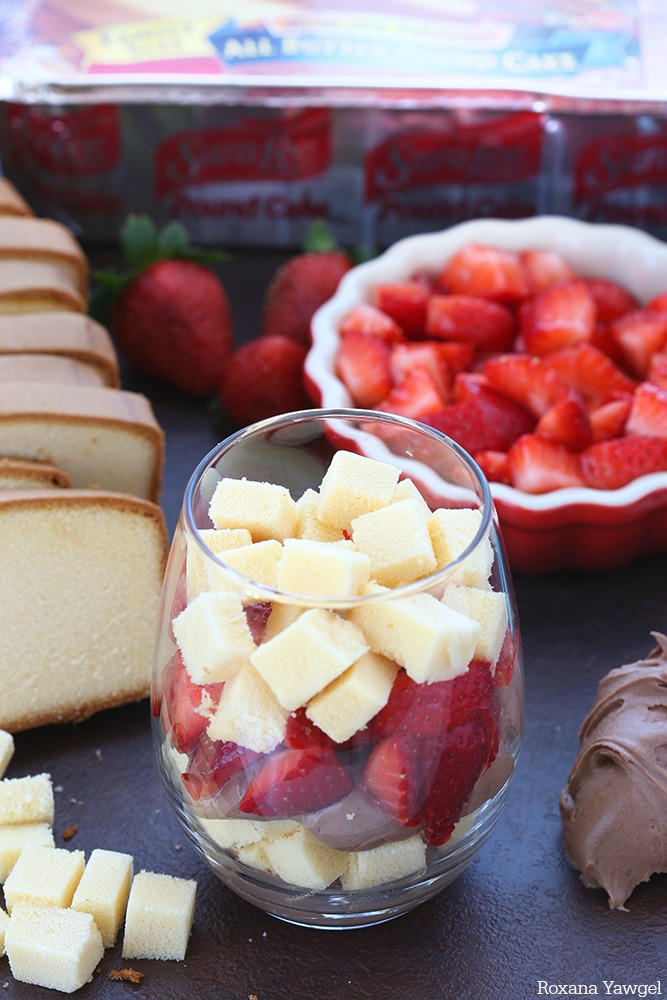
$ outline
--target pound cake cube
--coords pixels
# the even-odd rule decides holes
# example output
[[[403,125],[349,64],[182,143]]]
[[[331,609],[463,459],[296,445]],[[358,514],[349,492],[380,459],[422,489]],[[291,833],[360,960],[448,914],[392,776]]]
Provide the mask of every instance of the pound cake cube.
[[[25,355],[52,355],[58,357],[68,357],[84,363],[98,370],[105,384],[115,388],[120,387],[120,378],[118,358],[112,339],[107,329],[83,313],[61,312],[41,312],[10,316],[0,316],[0,354],[9,356],[18,354]]]
[[[294,535],[297,518],[295,502],[286,488],[277,484],[240,479],[222,478],[216,487],[210,502],[209,513],[215,528],[244,527],[250,531],[254,541],[273,539],[280,541]]]
[[[247,663],[224,685],[216,711],[209,722],[208,735],[213,740],[231,741],[255,751],[263,753],[272,751],[284,739],[288,713],[280,704],[272,690],[251,663]]]
[[[46,847],[39,844],[30,844],[25,846],[4,883],[5,905],[10,916],[16,903],[22,902],[48,906],[69,907],[84,870],[85,856],[83,851],[72,851],[61,848]]]
[[[347,853],[330,847],[321,843],[308,831],[301,824],[291,835],[262,840],[261,846],[271,871],[286,883],[317,891],[325,888],[338,879],[346,869],[348,861]]]
[[[0,454],[8,457],[49,462],[64,470],[77,488],[96,488],[129,493],[156,503],[160,497],[164,452],[164,435],[155,417],[149,400],[143,394],[101,386],[70,386],[65,393],[62,387],[54,382],[7,382],[0,394]]]
[[[15,746],[12,734],[0,729],[0,780],[4,777],[5,773],[14,754]]]
[[[312,698],[306,708],[306,716],[337,743],[343,743],[358,731],[364,728],[373,716],[386,705],[398,670],[398,664],[378,654],[369,651],[362,656],[321,692]]]
[[[393,495],[392,502],[394,503],[409,499],[416,500],[425,520],[430,516],[431,510],[423,496],[411,478],[407,477],[398,482]]]
[[[495,667],[503,645],[508,623],[507,606],[504,594],[490,590],[449,584],[446,589],[442,598],[443,603],[479,623],[481,629],[474,651],[475,658],[486,660]]]
[[[382,586],[396,587],[429,574],[437,568],[437,563],[424,515],[418,501],[414,499],[405,499],[353,519],[351,523],[353,541],[358,550],[368,555],[371,562],[371,575]]]
[[[363,632],[371,649],[402,665],[410,677],[419,684],[450,679],[464,672],[473,656],[481,628],[477,622],[444,605],[430,594],[421,593],[403,598],[359,605],[350,612],[350,618]]]
[[[133,868],[133,857],[125,853],[100,849],[94,849],[91,854],[75,892],[71,904],[72,909],[91,914],[100,933],[105,948],[113,946],[124,918],[132,880]]]
[[[392,500],[399,476],[399,470],[393,466],[350,452],[342,450],[335,453],[320,485],[319,498],[316,514],[319,519],[339,529],[348,529],[352,519],[362,514],[388,505]]]
[[[427,524],[437,562],[438,569],[444,568],[458,558],[473,541],[482,521],[482,515],[479,510],[470,508],[438,508],[429,518]],[[493,563],[493,551],[488,535],[480,541],[476,548],[453,574],[450,581],[464,585],[482,588],[487,586]]]
[[[304,608],[294,604],[286,604],[275,602],[272,605],[266,624],[263,640],[266,643],[296,621],[304,612]]]
[[[125,494],[61,489],[0,493],[0,551],[13,572],[0,575],[0,632],[4,638],[3,668],[0,672],[0,726],[13,732],[44,724],[82,719],[98,711],[148,696],[157,616],[168,545],[164,514],[157,505]],[[53,815],[25,818],[51,820]]]
[[[264,822],[247,819],[213,819],[201,818],[200,822],[208,835],[214,842],[226,849],[232,848],[236,850],[247,845],[257,844],[265,838],[270,837],[286,836],[295,832],[300,828],[300,824],[292,820],[273,820],[269,822]]]
[[[72,485],[70,477],[60,469],[48,463],[25,461],[18,459],[5,459],[0,459],[0,489],[17,490],[68,488]]]
[[[54,219],[38,218],[12,217],[3,219],[0,228],[0,261],[42,262],[57,267],[67,278],[83,297],[87,297],[89,289],[89,268],[88,261],[80,245],[69,228]]]
[[[0,906],[0,957],[5,956],[5,936],[9,921],[9,916]]]
[[[31,312],[44,312],[65,311],[85,313],[87,309],[87,297],[81,293],[70,277],[56,264],[43,262],[8,260],[0,260],[0,315],[19,315]]]
[[[181,651],[186,669],[192,680],[198,684],[214,683],[228,680],[237,672],[256,648],[239,595],[233,593],[203,592],[188,605],[172,622],[174,636]]]
[[[305,539],[285,539],[282,555],[277,567],[277,584],[279,589],[293,593],[334,598],[354,596],[359,593],[364,584],[370,579],[371,558],[365,554],[338,542],[322,542]]]
[[[268,539],[222,551],[218,555],[219,559],[236,572],[261,585],[275,588],[277,584],[278,564],[282,554],[282,543],[275,539]],[[249,591],[249,584],[245,584],[241,581],[237,582],[221,567],[211,562],[207,566],[208,589],[242,593]]]
[[[289,712],[305,704],[367,651],[369,647],[362,632],[352,623],[325,609],[315,608],[302,613],[296,621],[269,641],[260,645],[249,659],[273,691],[281,705]]]
[[[413,836],[403,840],[379,845],[366,851],[352,852],[348,855],[348,865],[341,877],[342,888],[349,890],[365,889],[395,881],[413,874],[424,869],[426,864],[425,853],[425,843],[420,836]]]
[[[208,568],[210,560],[193,538],[188,537],[187,542],[186,567],[187,590],[188,600],[192,600],[200,593],[209,590]],[[210,552],[216,555],[226,550],[251,544],[253,539],[247,529],[230,529],[204,529],[199,532],[202,540]]]
[[[0,779],[0,825],[8,825],[30,823],[53,823],[55,807],[52,781],[49,773],[13,778]],[[0,711],[3,704],[0,698]]]
[[[319,495],[315,490],[308,488],[296,502],[297,520],[293,537],[324,542],[334,542],[343,538],[341,530],[326,523],[318,518],[317,509],[319,502]]]
[[[173,876],[145,871],[140,871],[133,879],[127,907],[122,954],[122,958],[141,959],[172,960],[184,960],[193,920],[197,882]]]
[[[0,826],[0,884],[4,883],[24,848],[29,845],[35,844],[48,848],[56,847],[52,830],[49,824],[45,822],[28,822],[24,823]]]
[[[50,906],[42,907],[21,903],[13,910],[5,935],[5,948],[12,975],[18,981],[71,994],[92,979],[93,974],[104,954],[102,939],[91,914]]]

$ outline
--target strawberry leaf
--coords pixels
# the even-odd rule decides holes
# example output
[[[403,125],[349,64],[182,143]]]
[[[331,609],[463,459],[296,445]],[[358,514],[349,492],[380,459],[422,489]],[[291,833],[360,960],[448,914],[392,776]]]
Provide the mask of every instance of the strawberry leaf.
[[[166,259],[183,256],[188,250],[188,234],[184,225],[179,220],[172,220],[163,227],[157,236],[157,245],[159,256]]]
[[[156,226],[148,216],[142,215],[129,215],[120,230],[120,243],[125,258],[131,268],[143,269],[160,258],[160,245],[158,232]]]

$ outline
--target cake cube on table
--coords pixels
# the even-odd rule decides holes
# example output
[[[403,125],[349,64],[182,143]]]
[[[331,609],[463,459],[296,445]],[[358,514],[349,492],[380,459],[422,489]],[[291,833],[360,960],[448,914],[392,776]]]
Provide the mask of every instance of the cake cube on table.
[[[298,538],[324,542],[332,542],[340,540],[342,536],[341,530],[321,520],[317,515],[317,509],[319,502],[319,495],[315,490],[308,488],[296,502],[297,519],[294,537]]]
[[[172,622],[174,636],[181,651],[186,669],[194,683],[203,684],[226,681],[237,672],[256,648],[239,595],[232,593],[204,592],[194,599]]]
[[[199,593],[209,590],[208,568],[209,562],[208,558],[194,539],[188,537],[187,545],[186,564],[187,595],[189,600],[193,600]],[[202,529],[199,533],[204,543],[210,552],[217,554],[224,551],[252,543],[252,537],[248,529],[229,529]]]
[[[438,508],[428,519],[427,524],[437,562],[438,568],[443,568],[458,558],[473,541],[482,521],[482,514],[478,509],[468,508]],[[478,546],[452,575],[451,581],[464,585],[484,588],[489,586],[488,582],[494,559],[491,543],[488,536],[481,540]]]
[[[508,624],[507,606],[504,594],[496,591],[450,584],[446,588],[442,598],[443,603],[478,622],[481,628],[474,652],[476,658],[486,660],[494,667],[502,649]]]
[[[209,723],[208,730],[209,739],[233,742],[256,752],[265,753],[272,751],[285,737],[288,713],[280,704],[273,691],[249,661],[224,685],[217,708]]]
[[[402,665],[413,681],[424,683],[450,679],[464,672],[473,656],[481,628],[478,623],[443,604],[430,594],[421,593],[402,598],[359,605],[350,612],[350,620],[360,628],[372,650]]]
[[[48,823],[41,822],[30,823],[12,824],[0,826],[0,884],[4,883],[10,872],[24,848],[31,844],[37,844],[43,847],[51,848],[55,847],[55,843],[52,830]]]
[[[12,734],[4,730],[0,729],[0,780],[4,777],[6,771],[13,756],[15,747]]]
[[[39,822],[53,823],[55,804],[51,776],[45,772],[41,774],[15,778],[3,778],[0,782],[0,825]]]
[[[209,507],[209,515],[216,528],[236,528],[243,527],[250,531],[254,542],[273,538],[281,541],[285,538],[294,536],[297,520],[296,504],[288,490],[280,485],[243,479],[223,478],[216,486]]]
[[[263,852],[268,862],[270,870],[286,883],[317,891],[325,888],[341,876],[347,866],[348,854],[324,845],[299,824],[296,832],[288,836],[284,836],[262,841]]]
[[[341,882],[344,889],[364,889],[388,883],[412,874],[425,868],[425,843],[420,836],[413,836],[404,840],[380,845],[366,851],[354,852],[349,855],[348,865],[341,877]]]
[[[368,650],[368,643],[356,625],[325,609],[313,608],[300,615],[295,622],[268,642],[261,644],[251,656],[251,661],[287,711],[293,711],[305,704]]]
[[[378,654],[369,651],[363,655],[327,687],[311,699],[306,708],[306,716],[337,743],[343,743],[359,730],[363,729],[367,724],[387,703],[398,669],[398,664]]]
[[[133,873],[133,857],[125,853],[100,849],[93,849],[71,903],[72,909],[91,914],[101,935],[105,949],[114,945],[125,914]]]
[[[369,579],[371,568],[371,557],[337,542],[323,542],[306,539],[285,539],[282,556],[278,564],[277,583],[279,589],[293,593],[334,598],[355,596]]]
[[[282,543],[275,539],[268,539],[221,551],[218,555],[223,562],[237,572],[259,583],[273,588],[277,586],[278,567],[283,551]],[[209,561],[207,568],[208,589],[240,593],[245,593],[247,589],[242,582],[237,582],[221,567]]]
[[[355,517],[388,505],[392,500],[399,476],[399,470],[393,466],[350,452],[342,450],[335,453],[320,485],[319,498],[316,514],[319,519],[337,528],[347,530]]]
[[[86,865],[84,851],[72,851],[62,848],[48,847],[37,844],[29,844],[23,849],[7,878],[4,885],[5,905],[10,916],[18,903],[28,903],[41,906],[69,907]]]
[[[192,926],[197,885],[195,881],[158,873],[140,871],[133,879],[126,912],[122,957],[134,959],[184,960]]]
[[[422,509],[416,499],[405,499],[354,518],[351,523],[353,541],[359,551],[368,555],[371,563],[371,575],[382,586],[395,587],[408,583],[433,572],[438,567],[433,547]]]
[[[5,948],[13,978],[18,981],[67,993],[73,993],[90,980],[104,953],[102,938],[91,915],[66,908],[19,903],[12,913],[5,934]]]

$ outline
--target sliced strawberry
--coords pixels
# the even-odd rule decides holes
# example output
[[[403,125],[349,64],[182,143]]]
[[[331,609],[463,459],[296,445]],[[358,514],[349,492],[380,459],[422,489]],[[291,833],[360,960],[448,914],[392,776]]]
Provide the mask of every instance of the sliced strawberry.
[[[592,441],[592,428],[587,408],[578,393],[571,391],[561,400],[553,405],[539,420],[535,429],[537,433],[561,444],[574,451],[579,451],[588,446]]]
[[[558,401],[567,395],[568,388],[557,372],[549,368],[541,359],[525,354],[507,354],[485,360],[482,370],[493,388],[519,403],[538,419]]]
[[[267,621],[272,609],[271,603],[267,601],[249,604],[244,606],[244,613],[254,641],[256,644],[260,644],[264,636]]]
[[[581,279],[572,279],[550,287],[522,304],[519,313],[519,329],[525,351],[542,357],[568,346],[590,340],[593,334],[596,316],[595,302]]]
[[[409,371],[417,367],[425,368],[432,376],[443,401],[447,401],[450,395],[453,376],[448,357],[447,344],[431,341],[399,343],[391,347],[390,366],[393,382],[397,385],[401,383]]]
[[[191,798],[196,800],[213,796],[234,777],[249,768],[262,759],[262,755],[232,742],[212,741],[205,733],[190,758],[187,769],[182,775],[182,781]]]
[[[565,384],[580,395],[589,408],[597,407],[608,401],[630,395],[635,391],[636,382],[619,369],[608,356],[591,344],[585,343],[561,350],[544,359],[544,365],[556,373]]]
[[[667,471],[667,439],[633,435],[595,443],[581,453],[581,465],[583,477],[586,485],[596,489],[618,489],[640,476],[659,471]]]
[[[389,344],[403,341],[405,337],[401,328],[395,320],[372,304],[360,303],[349,311],[342,320],[339,327],[339,335],[342,337],[350,333],[361,334],[378,338],[385,341]]]
[[[178,752],[187,753],[193,751],[208,725],[210,713],[217,704],[224,685],[220,683],[203,685],[193,683],[185,667],[180,651],[177,651],[167,665],[163,678],[163,692],[162,717],[168,726],[171,743]],[[207,715],[199,711],[204,704],[209,710]]]
[[[511,484],[516,488],[532,494],[544,493],[557,489],[584,485],[580,465],[579,454],[558,443],[536,434],[528,434],[519,438],[508,451],[508,465]]]
[[[638,303],[630,293],[618,283],[606,278],[596,277],[587,277],[582,279],[595,304],[597,320],[604,324],[610,323],[634,309],[638,309]]]
[[[239,805],[240,813],[274,817],[293,816],[323,808],[343,798],[352,788],[351,779],[332,751],[324,749],[302,749],[280,748],[267,756],[254,773],[248,788]]]
[[[510,250],[470,242],[452,257],[442,270],[438,278],[438,283],[441,288],[453,294],[476,296],[501,302],[516,303],[526,298],[529,293],[528,283],[518,254]]]
[[[499,352],[508,351],[512,346],[516,331],[514,314],[502,304],[479,297],[458,294],[444,295],[436,295],[430,297],[426,314],[425,329],[427,334],[440,339],[467,343],[471,343],[477,349],[484,352]]]
[[[652,355],[647,374],[647,380],[655,384],[667,389],[667,352],[663,351]]]
[[[403,826],[410,827],[419,825],[421,800],[420,789],[420,761],[421,749],[418,741],[409,737],[404,739],[390,737],[381,740],[373,747],[363,772],[363,784],[368,792],[386,814]]]
[[[390,366],[390,348],[388,343],[378,337],[356,332],[348,332],[342,336],[336,360],[336,372],[349,391],[356,406],[364,408],[372,408],[388,396],[393,386],[393,381]]]
[[[529,289],[529,294],[533,295],[541,292],[553,285],[574,278],[576,275],[574,270],[559,252],[554,250],[530,249],[519,252],[519,257]]]
[[[314,724],[306,715],[305,708],[301,707],[289,715],[287,719],[286,732],[282,743],[293,749],[306,749],[311,747],[333,749],[333,740]]]
[[[430,414],[437,412],[444,407],[445,401],[440,394],[438,387],[431,373],[424,368],[418,367],[408,372],[401,383],[393,387],[383,400],[375,407],[379,410],[419,419],[423,419]]]
[[[486,479],[490,482],[510,484],[509,469],[506,452],[489,449],[475,451],[474,458]]]
[[[662,388],[649,382],[643,382],[638,387],[633,398],[625,429],[625,433],[629,435],[640,435],[667,438],[667,388]]]
[[[451,341],[444,341],[439,343],[442,354],[446,359],[453,374],[455,375],[470,368],[474,362],[475,356],[475,349],[474,345],[467,343]]]
[[[393,319],[408,338],[417,338],[423,335],[428,300],[430,292],[428,286],[421,280],[411,280],[402,282],[384,283],[374,287],[374,304],[384,313]]]
[[[664,349],[667,344],[667,312],[661,312],[650,309],[639,309],[628,313],[611,324],[610,331],[622,351],[629,369],[641,378],[646,376],[652,355]]]
[[[469,398],[460,402],[449,405],[434,413],[424,415],[421,419],[430,426],[435,428],[454,440],[473,456],[480,451],[505,451],[517,437],[531,429],[534,421],[511,400],[503,399],[500,405],[476,398]]]
[[[507,687],[511,682],[516,663],[517,655],[517,645],[514,640],[511,630],[508,628],[506,632],[502,647],[496,665],[494,675],[494,682],[496,687]]]
[[[596,442],[617,437],[623,434],[632,403],[632,397],[626,396],[603,404],[593,409],[589,412],[593,441]]]
[[[646,308],[661,312],[667,312],[667,291],[666,291],[659,294],[655,297],[647,304]]]

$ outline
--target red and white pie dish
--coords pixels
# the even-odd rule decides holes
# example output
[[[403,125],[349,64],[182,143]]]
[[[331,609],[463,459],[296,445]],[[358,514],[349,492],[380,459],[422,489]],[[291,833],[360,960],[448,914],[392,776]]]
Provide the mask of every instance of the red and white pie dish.
[[[336,372],[340,322],[355,304],[372,301],[373,289],[380,283],[404,280],[420,270],[441,268],[461,247],[474,242],[512,250],[551,249],[559,251],[579,275],[607,278],[624,286],[642,306],[667,289],[667,244],[630,227],[592,224],[557,216],[545,216],[522,220],[472,220],[446,230],[402,239],[376,258],[359,265],[345,275],[335,295],[316,314],[312,323],[312,345],[305,363],[306,382],[316,405],[328,408],[355,406],[352,398]],[[502,483],[490,483],[510,563],[516,572],[547,573],[564,570],[603,570],[621,565],[636,557],[667,550],[667,471],[642,476],[619,489],[565,488],[532,495]]]

